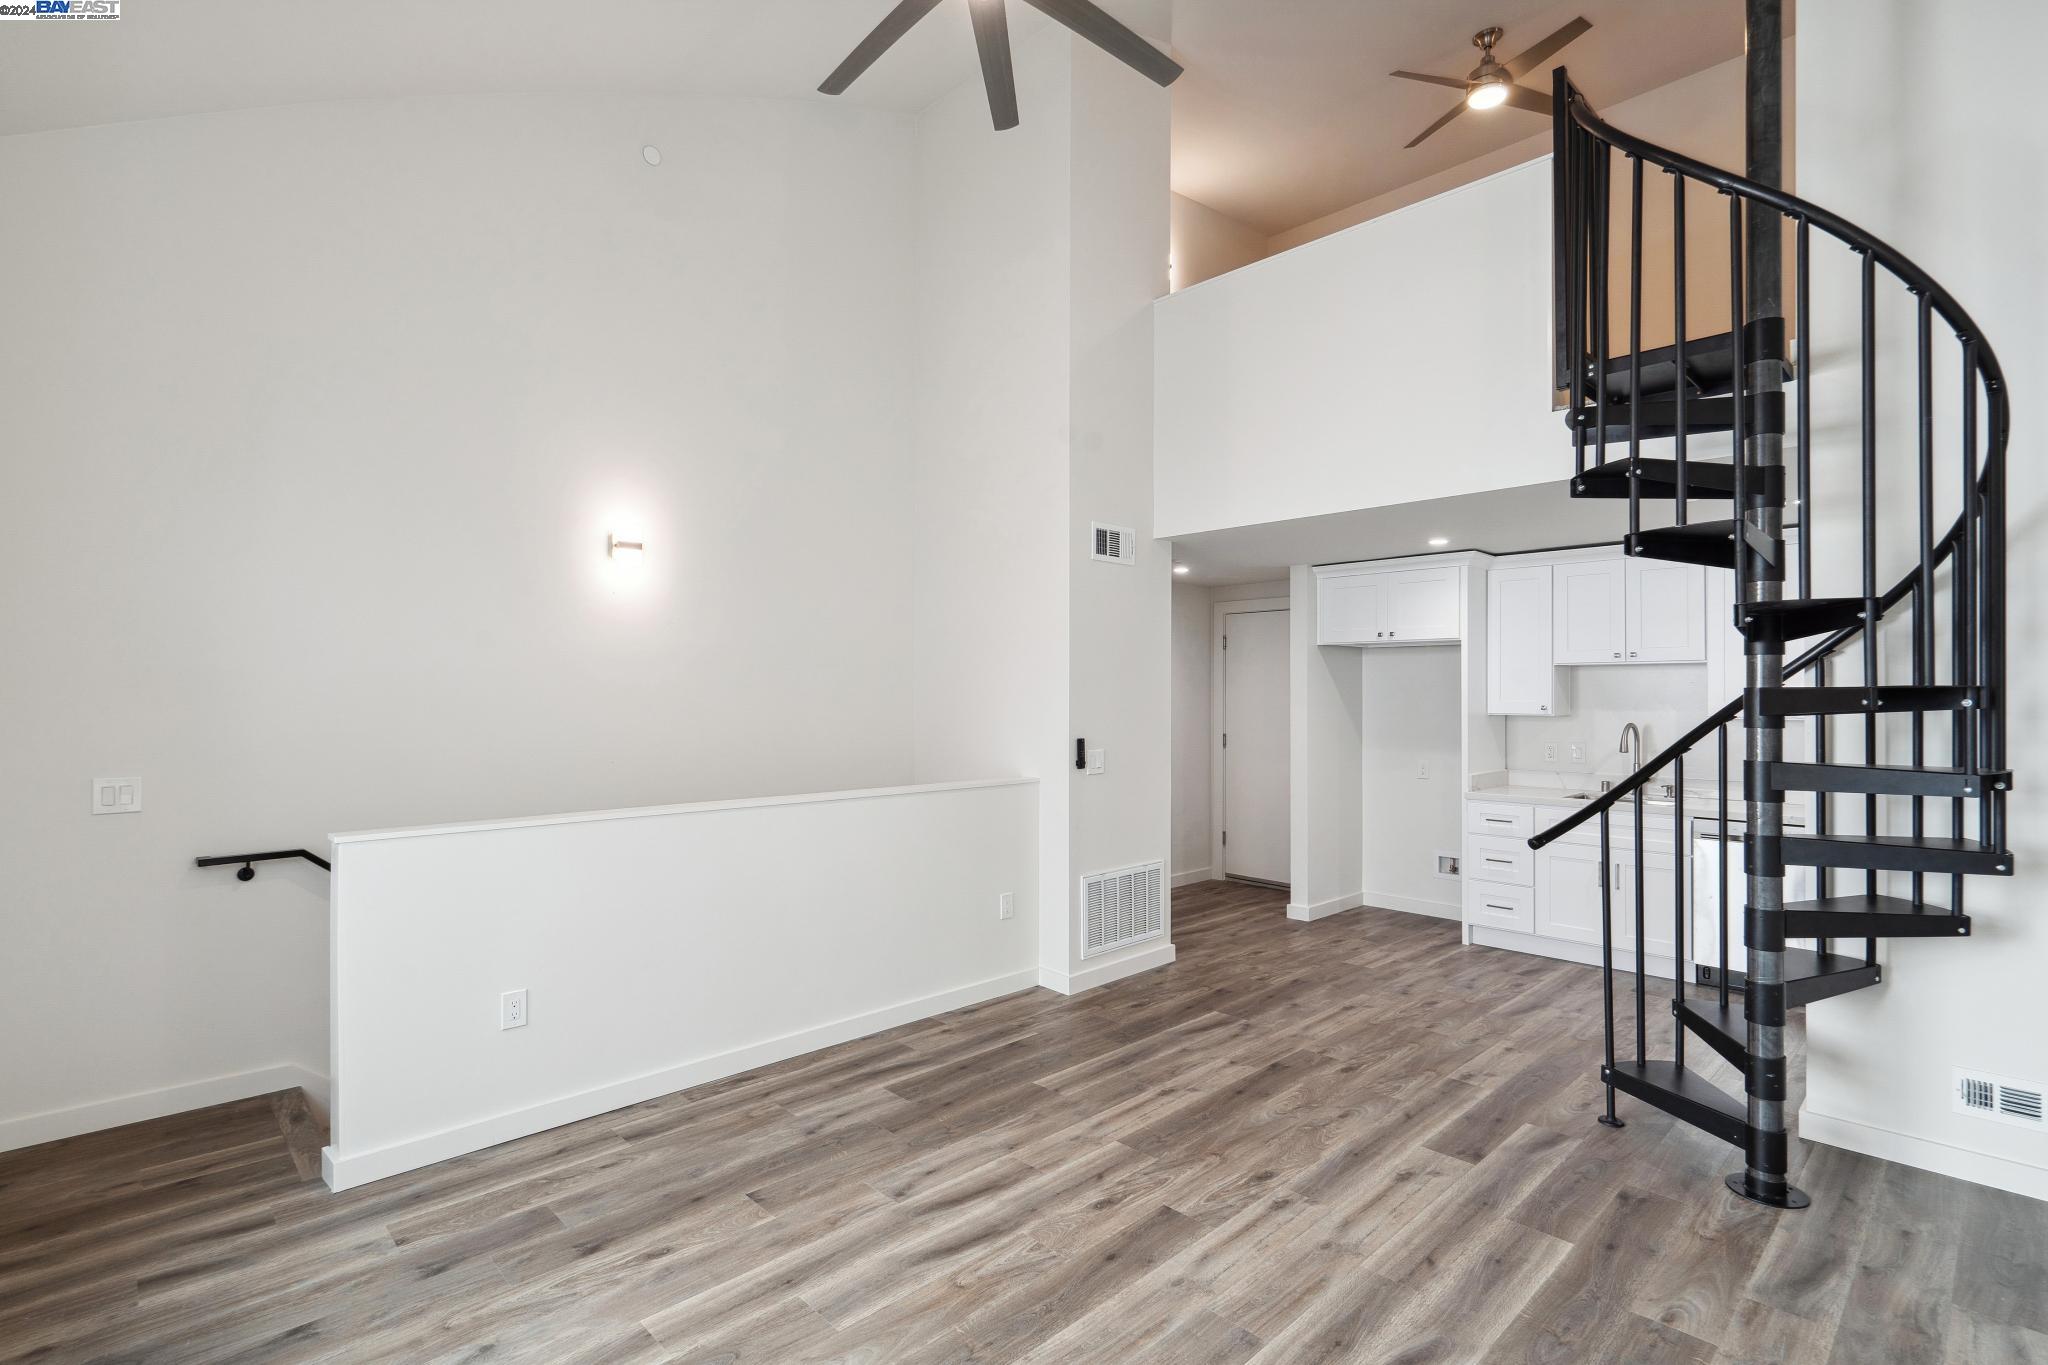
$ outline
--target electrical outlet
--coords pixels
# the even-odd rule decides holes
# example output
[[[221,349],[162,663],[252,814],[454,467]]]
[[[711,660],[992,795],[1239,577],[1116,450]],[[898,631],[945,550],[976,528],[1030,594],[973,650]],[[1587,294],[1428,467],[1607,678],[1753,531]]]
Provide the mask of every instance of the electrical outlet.
[[[1010,920],[1014,918],[1015,912],[1013,893],[1006,892],[999,894],[998,903],[998,920]]]
[[[1419,780],[1427,781],[1429,778],[1429,766],[1427,760],[1423,760],[1418,763],[1418,771],[1417,776]]]
[[[525,1027],[528,1021],[528,991],[524,988],[502,993],[501,998],[500,1025],[501,1030]]]
[[[1553,763],[1557,760],[1557,746],[1553,743],[1546,743],[1544,747],[1544,759],[1546,762]]]
[[[1584,742],[1575,742],[1569,745],[1569,761],[1574,764],[1583,765],[1587,757]]]
[[[1105,769],[1105,752],[1102,747],[1090,747],[1087,751],[1088,765],[1086,771],[1089,775],[1102,775]]]

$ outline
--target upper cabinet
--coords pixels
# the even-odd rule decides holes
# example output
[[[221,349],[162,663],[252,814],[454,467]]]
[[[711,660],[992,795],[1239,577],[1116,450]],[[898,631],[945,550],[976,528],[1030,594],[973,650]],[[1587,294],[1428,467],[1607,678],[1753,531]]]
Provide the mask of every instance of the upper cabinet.
[[[1454,643],[1461,639],[1462,568],[1456,564],[1402,569],[1368,570],[1343,569],[1317,570],[1318,644],[1378,646]]]
[[[1552,657],[1553,567],[1547,564],[1489,569],[1487,577],[1487,710],[1489,714],[1555,716],[1569,712],[1567,676],[1554,666]]]
[[[1704,570],[1699,566],[1615,556],[1560,562],[1554,565],[1553,660],[1561,666],[1664,662],[1695,663],[1706,661],[1706,595]]]

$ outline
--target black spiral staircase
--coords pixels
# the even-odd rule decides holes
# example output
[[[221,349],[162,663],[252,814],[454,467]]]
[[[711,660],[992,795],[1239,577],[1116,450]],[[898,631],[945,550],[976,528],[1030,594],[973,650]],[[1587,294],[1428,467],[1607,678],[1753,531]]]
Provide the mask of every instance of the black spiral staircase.
[[[1603,866],[1612,856],[1614,808],[1633,803],[1634,1047],[1616,1054],[1613,877],[1602,877],[1605,1123],[1617,1126],[1617,1090],[1744,1149],[1745,1169],[1727,1178],[1737,1194],[1778,1207],[1804,1207],[1807,1197],[1787,1182],[1785,1012],[1882,982],[1878,938],[1969,936],[1964,879],[2013,872],[2006,836],[2005,460],[2009,402],[1993,350],[1959,303],[1913,262],[1863,230],[1762,180],[1734,175],[1628,135],[1601,121],[1560,68],[1554,75],[1556,358],[1575,450],[1574,496],[1628,500],[1626,554],[1734,569],[1746,689],[1601,797],[1529,841],[1535,849],[1597,818]],[[1796,372],[1783,299],[1783,228],[1791,225],[1791,329],[1801,358],[1827,353],[1814,328],[1812,251],[1846,249],[1860,276],[1860,297],[1834,311],[1860,314],[1859,349],[1827,380],[1859,387],[1855,435],[1815,452],[1812,376]],[[1644,938],[1644,788],[1654,780],[1672,784],[1676,872],[1671,1056],[1649,1056]],[[1696,793],[1720,838],[1719,948],[1687,991],[1686,771],[1689,756],[1719,779],[1718,794]],[[1688,338],[1687,188],[1726,209],[1727,225],[1707,224],[1728,259],[1727,297],[1692,301],[1695,319],[1729,320],[1719,335]],[[1671,346],[1643,348],[1646,171],[1669,196]],[[1729,966],[1730,726],[1742,727],[1743,964]],[[1743,1072],[1745,1095],[1729,1095],[1685,1066],[1689,1034]],[[1880,582],[1880,507],[1895,509],[1917,503],[1917,531],[1883,546],[1907,571],[1888,586]],[[1911,308],[1912,342],[1880,348],[1880,284],[1888,309]],[[1849,580],[1851,552],[1858,592],[1815,595],[1814,557]],[[1815,898],[1785,901],[1786,865],[1814,867]],[[1617,267],[1626,256],[1625,340],[1611,345]],[[1810,754],[1786,754],[1786,721],[1811,717]],[[1807,824],[1787,828],[1786,794],[1805,794]],[[1937,386],[1936,323],[1956,340]],[[1879,416],[1909,402],[1912,434]],[[1880,356],[1906,347],[1913,363],[1881,371]],[[1646,504],[1667,504],[1669,524],[1645,524]],[[1788,510],[1798,519],[1797,547],[1788,555]],[[1699,436],[1721,449],[1689,452]]]

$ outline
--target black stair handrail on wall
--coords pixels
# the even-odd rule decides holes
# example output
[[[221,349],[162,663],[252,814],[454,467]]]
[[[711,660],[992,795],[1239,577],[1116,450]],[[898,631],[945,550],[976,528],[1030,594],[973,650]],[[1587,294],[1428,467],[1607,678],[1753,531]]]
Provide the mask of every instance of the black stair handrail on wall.
[[[203,856],[195,858],[195,866],[202,868],[217,866],[242,864],[236,878],[244,882],[254,879],[254,862],[302,858],[314,864],[323,870],[331,872],[331,862],[303,848],[285,850],[231,855]]]

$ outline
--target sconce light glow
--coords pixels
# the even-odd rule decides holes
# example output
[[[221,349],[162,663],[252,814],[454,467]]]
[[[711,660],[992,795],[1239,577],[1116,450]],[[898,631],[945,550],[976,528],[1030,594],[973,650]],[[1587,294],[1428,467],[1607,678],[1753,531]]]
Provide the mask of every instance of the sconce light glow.
[[[644,542],[635,540],[622,540],[614,533],[608,536],[608,558],[627,566],[637,566],[642,563],[644,555]]]
[[[1190,566],[1180,563],[1176,563],[1173,567],[1173,573],[1177,575],[1184,575],[1190,572]]]
[[[1449,541],[1447,537],[1439,536],[1428,538],[1427,544],[1431,547],[1444,547],[1448,545]]]

